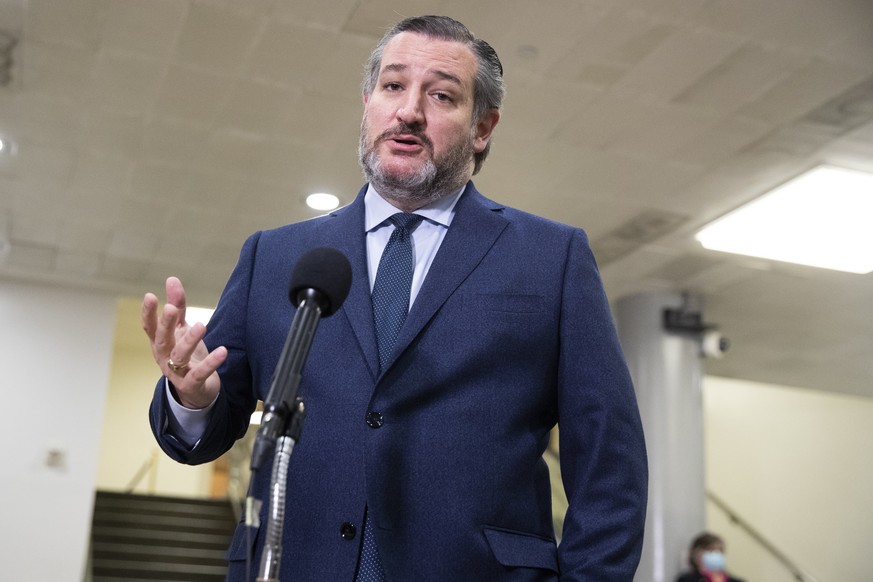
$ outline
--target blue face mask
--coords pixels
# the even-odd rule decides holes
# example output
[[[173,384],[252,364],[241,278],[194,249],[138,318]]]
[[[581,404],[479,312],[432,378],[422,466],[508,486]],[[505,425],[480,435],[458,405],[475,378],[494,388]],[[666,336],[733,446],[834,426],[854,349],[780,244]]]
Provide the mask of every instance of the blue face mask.
[[[723,572],[725,569],[725,565],[726,561],[724,553],[719,551],[703,551],[701,558],[702,566],[707,570],[717,572]]]

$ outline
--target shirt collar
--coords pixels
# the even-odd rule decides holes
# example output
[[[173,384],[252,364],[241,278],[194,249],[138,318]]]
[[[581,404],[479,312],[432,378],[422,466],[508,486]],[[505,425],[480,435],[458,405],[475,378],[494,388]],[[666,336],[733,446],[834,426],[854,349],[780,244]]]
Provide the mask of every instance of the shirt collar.
[[[401,211],[381,197],[370,183],[364,197],[365,211],[365,231],[370,232],[383,223],[391,216]],[[448,228],[454,216],[455,205],[466,188],[466,184],[452,195],[445,196],[434,202],[416,210],[414,213],[423,216],[429,221]]]

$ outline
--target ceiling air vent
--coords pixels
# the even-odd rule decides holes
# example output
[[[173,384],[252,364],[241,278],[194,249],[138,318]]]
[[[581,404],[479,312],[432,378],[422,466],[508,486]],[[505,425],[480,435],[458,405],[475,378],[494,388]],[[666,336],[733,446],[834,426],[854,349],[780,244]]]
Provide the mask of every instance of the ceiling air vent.
[[[873,119],[873,78],[870,78],[829,101],[806,116],[805,120],[809,122],[831,126],[845,131],[853,129]]]

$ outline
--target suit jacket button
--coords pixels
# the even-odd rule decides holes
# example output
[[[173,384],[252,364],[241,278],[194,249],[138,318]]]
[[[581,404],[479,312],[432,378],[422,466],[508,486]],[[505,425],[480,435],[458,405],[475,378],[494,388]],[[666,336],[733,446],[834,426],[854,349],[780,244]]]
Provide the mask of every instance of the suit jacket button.
[[[341,525],[340,530],[341,537],[345,540],[353,540],[356,535],[356,528],[351,522],[346,522]]]
[[[366,422],[370,427],[375,429],[379,428],[383,425],[384,421],[382,413],[373,411],[368,413],[366,417]]]

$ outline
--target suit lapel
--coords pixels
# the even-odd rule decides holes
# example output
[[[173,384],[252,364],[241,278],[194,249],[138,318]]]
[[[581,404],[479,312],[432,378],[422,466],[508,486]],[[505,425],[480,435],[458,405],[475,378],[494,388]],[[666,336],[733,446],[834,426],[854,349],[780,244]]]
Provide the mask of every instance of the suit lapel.
[[[366,246],[363,196],[366,190],[366,185],[351,204],[331,213],[335,220],[326,222],[325,245],[332,246],[346,255],[352,266],[352,282],[349,294],[341,309],[356,337],[371,373],[375,380],[379,369],[369,281]]]
[[[396,341],[394,354],[401,354],[418,335],[450,296],[478,265],[508,224],[507,220],[500,211],[503,207],[483,197],[470,182],[458,203],[452,223],[436,255],[424,282]],[[394,363],[392,359],[386,370]]]

